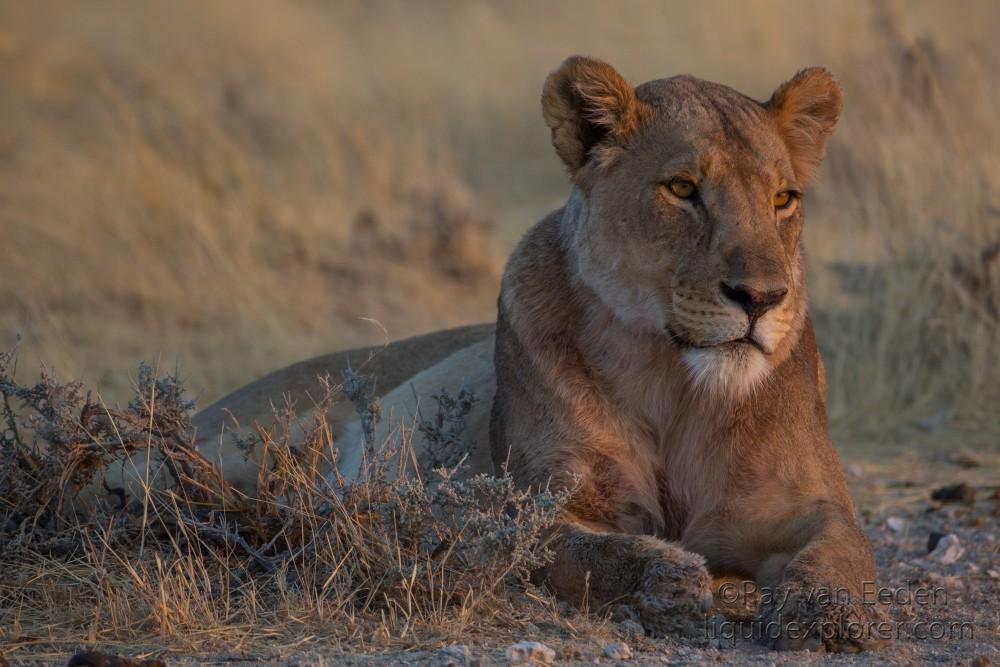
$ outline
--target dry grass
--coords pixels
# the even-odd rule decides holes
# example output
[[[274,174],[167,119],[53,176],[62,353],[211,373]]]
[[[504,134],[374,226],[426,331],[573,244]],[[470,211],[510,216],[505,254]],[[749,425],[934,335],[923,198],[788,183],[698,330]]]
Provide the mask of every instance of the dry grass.
[[[81,377],[113,398],[127,395],[126,373],[136,358],[178,359],[201,404],[273,367],[345,345],[383,339],[383,330],[361,318],[378,319],[393,338],[435,327],[491,318],[502,252],[535,220],[565,197],[566,183],[538,115],[537,92],[545,73],[572,51],[604,56],[635,81],[685,71],[734,85],[761,98],[799,67],[815,62],[831,67],[847,87],[847,109],[820,183],[811,197],[808,232],[815,311],[831,380],[831,417],[840,439],[910,427],[928,418],[969,431],[981,427],[1000,388],[1000,371],[989,345],[997,337],[997,261],[990,250],[1000,238],[998,62],[992,40],[1000,31],[1000,14],[990,2],[967,2],[960,13],[935,3],[708,3],[691,7],[635,0],[622,9],[601,4],[421,4],[126,3],[0,3],[0,174],[0,233],[5,251],[0,268],[0,332],[24,334],[27,365],[41,359],[64,376]],[[492,231],[482,210],[496,212]]]
[[[348,86],[323,79],[314,63],[342,60],[303,7],[272,18],[242,4],[182,7],[171,3],[79,5],[14,3],[0,6],[0,100],[0,230],[4,248],[0,319],[5,338],[20,330],[31,343],[29,352],[65,375],[95,381],[112,396],[127,396],[126,371],[136,359],[165,354],[190,366],[191,386],[205,399],[301,357],[384,335],[361,317],[376,318],[395,334],[481,320],[491,316],[502,258],[489,235],[490,224],[448,166],[447,156],[435,156],[416,135],[388,132],[379,120],[342,104]],[[427,288],[419,303],[403,291],[415,284]],[[296,40],[316,46],[317,52],[303,52]],[[247,34],[232,24],[255,27]]]
[[[558,514],[564,496],[518,491],[509,477],[455,478],[456,467],[432,467],[390,476],[393,460],[410,460],[408,432],[400,449],[372,442],[360,477],[348,480],[327,473],[338,455],[321,409],[299,445],[289,446],[297,417],[289,407],[276,411],[276,425],[243,437],[243,445],[266,450],[254,499],[232,489],[193,448],[188,404],[176,377],[157,378],[150,367],[141,367],[134,401],[125,409],[111,409],[84,399],[77,385],[61,385],[45,375],[33,386],[20,386],[10,377],[14,356],[0,359],[0,414],[5,424],[0,443],[0,597],[0,644],[8,651],[93,645],[205,653],[280,655],[320,640],[325,648],[347,645],[353,651],[439,645],[488,633],[494,637],[523,626],[526,618],[548,618],[567,635],[577,634],[568,618],[559,619],[558,604],[530,584],[528,574],[550,558],[542,538]],[[167,468],[173,481],[169,489],[150,483],[142,498],[82,506],[77,492],[102,479],[107,463],[144,449],[154,453],[153,469]],[[418,428],[439,450],[451,452],[463,425],[462,401],[441,395],[439,414]],[[364,415],[373,412],[357,375],[346,378],[344,391]],[[340,386],[328,381],[320,405],[343,399]]]
[[[502,254],[527,227],[566,197],[566,179],[549,145],[536,100],[544,75],[571,52],[605,57],[634,82],[685,71],[727,83],[762,99],[800,66],[829,66],[845,85],[847,108],[819,182],[807,201],[813,317],[829,374],[831,430],[852,457],[877,457],[887,442],[979,450],[1000,448],[1000,356],[1000,63],[993,43],[1000,28],[995,2],[965,2],[960,11],[940,3],[709,2],[694,6],[674,3],[417,3],[65,3],[0,1],[0,350],[22,333],[23,368],[43,360],[63,377],[82,377],[114,403],[129,397],[128,371],[136,358],[176,359],[202,405],[272,368],[337,347],[383,339],[382,322],[392,338],[437,327],[492,318]],[[281,466],[255,503],[236,496],[185,446],[182,405],[165,423],[164,403],[149,405],[150,377],[139,375],[137,402],[118,410],[99,402],[83,414],[79,395],[62,398],[72,409],[47,432],[42,404],[41,437],[65,435],[60,459],[4,450],[19,476],[0,479],[0,645],[26,648],[84,641],[182,650],[281,653],[322,636],[355,649],[435,645],[488,628],[493,636],[543,617],[571,636],[575,622],[522,580],[547,512],[537,498],[517,497],[540,518],[523,537],[528,550],[486,562],[474,552],[501,518],[494,502],[515,492],[501,479],[470,487],[408,485],[371,474],[356,487],[321,484],[315,468],[334,451],[321,422],[305,450],[289,450],[279,431],[258,434],[258,444],[280,453]],[[152,448],[176,461],[182,492],[151,491],[144,507],[68,519],[58,499],[97,466],[97,451]],[[485,523],[441,515],[443,488],[484,511]],[[436,551],[456,527],[474,525],[478,542],[460,534],[468,549]],[[419,509],[431,525],[402,526],[393,519]],[[445,423],[426,426],[447,438]]]
[[[987,431],[977,446],[996,447],[996,403],[1000,396],[1000,370],[996,347],[1000,332],[1000,129],[996,121],[1000,100],[993,83],[1000,72],[996,51],[974,46],[947,51],[933,38],[909,40],[899,34],[899,25],[886,16],[882,20],[886,36],[879,59],[867,61],[867,72],[845,81],[851,105],[841,128],[843,140],[834,144],[815,204],[820,224],[810,230],[809,244],[814,270],[814,310],[830,379],[832,424],[841,441],[863,436],[885,437],[889,430],[934,422],[955,427],[960,438]]]

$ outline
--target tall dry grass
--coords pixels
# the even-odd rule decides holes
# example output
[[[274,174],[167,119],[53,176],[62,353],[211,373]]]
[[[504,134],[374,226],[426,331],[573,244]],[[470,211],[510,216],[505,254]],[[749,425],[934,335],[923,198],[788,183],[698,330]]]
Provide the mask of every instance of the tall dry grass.
[[[203,399],[306,355],[385,336],[380,327],[361,318],[375,318],[393,334],[490,318],[501,257],[489,235],[490,221],[449,167],[448,154],[435,155],[417,133],[403,133],[343,102],[351,87],[337,81],[335,63],[343,60],[306,7],[221,5],[5,3],[0,11],[0,75],[3,79],[0,198],[3,249],[0,320],[5,340],[21,331],[31,343],[25,348],[62,373],[98,381],[111,395],[123,395],[128,357],[179,359]],[[418,284],[424,291],[418,300],[410,291]]]
[[[841,441],[898,431],[906,439],[921,423],[973,434],[993,425],[1000,377],[995,349],[997,270],[989,252],[998,236],[998,64],[992,44],[1000,19],[991,2],[963,2],[961,12],[937,3],[708,2],[692,5],[634,0],[626,3],[338,3],[0,3],[0,238],[0,336],[25,335],[24,365],[43,359],[64,376],[83,377],[114,398],[128,392],[123,379],[136,358],[177,359],[202,403],[270,369],[314,353],[384,337],[374,317],[395,337],[432,327],[491,318],[502,254],[528,226],[565,197],[567,185],[540,118],[537,99],[542,79],[567,53],[586,52],[611,61],[634,82],[683,71],[728,83],[761,99],[804,64],[825,64],[839,76],[848,94],[845,115],[830,148],[830,159],[807,204],[813,307],[830,376],[832,424]]]

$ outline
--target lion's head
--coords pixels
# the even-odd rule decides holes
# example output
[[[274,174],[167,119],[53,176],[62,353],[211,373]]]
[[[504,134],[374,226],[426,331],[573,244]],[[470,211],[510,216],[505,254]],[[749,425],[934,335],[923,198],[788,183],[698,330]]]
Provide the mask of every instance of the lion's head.
[[[817,68],[804,70],[777,89],[769,101],[761,104],[727,87],[686,76],[655,80],[633,89],[609,64],[574,56],[548,77],[541,102],[555,149],[568,168],[575,185],[564,235],[577,274],[624,323],[668,337],[677,345],[697,385],[743,392],[754,387],[789,353],[805,323],[805,283],[800,239],[803,223],[801,195],[819,163],[842,106],[841,88],[827,71]]]

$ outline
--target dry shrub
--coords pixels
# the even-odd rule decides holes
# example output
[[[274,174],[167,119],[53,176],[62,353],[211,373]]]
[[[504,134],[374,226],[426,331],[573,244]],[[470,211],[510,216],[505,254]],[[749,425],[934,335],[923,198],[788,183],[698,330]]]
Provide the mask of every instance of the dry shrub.
[[[21,386],[12,378],[14,355],[0,357],[0,384],[6,428],[2,439],[0,487],[0,642],[5,646],[124,643],[177,649],[275,652],[321,634],[325,646],[348,640],[354,650],[433,644],[462,637],[488,626],[493,635],[552,602],[530,586],[528,574],[550,558],[542,539],[558,513],[563,497],[546,492],[530,493],[517,489],[509,476],[461,478],[458,465],[391,474],[394,460],[409,460],[410,435],[396,448],[372,442],[357,480],[329,473],[338,454],[321,408],[299,445],[290,444],[297,416],[291,405],[276,411],[274,425],[240,438],[241,445],[266,450],[255,499],[237,493],[191,446],[188,417],[192,409],[176,376],[156,377],[149,366],[140,367],[135,398],[125,410],[98,407],[82,397],[79,384],[62,385],[46,373],[34,387]],[[124,505],[111,487],[106,501],[86,511],[71,502],[77,491],[101,477],[109,459],[130,455],[140,448],[153,453],[154,467],[166,466],[174,482],[169,488],[149,487],[144,497]],[[439,413],[421,428],[444,451],[461,427],[468,391],[458,401],[441,394]],[[363,398],[364,382],[351,373],[345,382],[363,413],[378,414]],[[327,379],[320,407],[341,399],[342,387]]]

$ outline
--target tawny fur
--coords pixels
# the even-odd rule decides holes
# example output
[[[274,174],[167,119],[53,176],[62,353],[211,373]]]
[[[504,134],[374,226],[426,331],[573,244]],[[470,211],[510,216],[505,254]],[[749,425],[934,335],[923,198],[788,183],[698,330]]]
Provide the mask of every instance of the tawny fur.
[[[762,619],[784,625],[774,644],[852,650],[878,643],[878,637],[844,626],[827,626],[804,637],[793,636],[788,624],[818,618],[879,619],[879,612],[862,601],[862,583],[876,579],[870,546],[856,523],[841,465],[827,435],[823,373],[806,307],[805,276],[800,239],[803,217],[797,196],[787,208],[773,205],[776,193],[801,190],[813,174],[840,111],[840,88],[823,69],[804,70],[763,105],[722,86],[687,77],[652,81],[634,90],[634,103],[621,77],[605,64],[575,58],[551,75],[543,101],[555,142],[576,185],[568,204],[532,229],[511,256],[501,288],[496,339],[497,390],[490,431],[495,466],[505,464],[524,486],[577,485],[562,526],[554,535],[556,557],[548,581],[563,598],[632,604],[650,631],[668,627],[710,597],[700,558],[714,574],[734,574],[794,593],[796,602],[785,614],[762,608]],[[733,284],[783,298],[764,314],[746,312],[725,290]],[[801,592],[826,587],[848,594],[847,611],[830,612]],[[573,77],[614,94],[601,97],[610,107],[607,113],[594,112],[595,98],[574,96]],[[588,161],[569,160],[560,149],[573,127]],[[641,108],[640,119],[616,131],[598,131],[619,117],[622,108]],[[675,178],[696,183],[697,198],[678,198],[667,185]],[[597,157],[614,152],[614,163]]]

